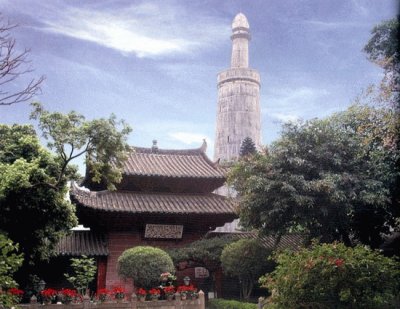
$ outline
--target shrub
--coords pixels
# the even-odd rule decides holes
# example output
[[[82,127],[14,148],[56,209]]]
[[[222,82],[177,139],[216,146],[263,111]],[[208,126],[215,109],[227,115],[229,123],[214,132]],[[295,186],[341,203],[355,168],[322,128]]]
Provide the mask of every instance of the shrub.
[[[259,240],[251,239],[241,239],[226,246],[223,250],[221,256],[221,260],[224,273],[233,277],[237,277],[240,283],[242,294],[245,299],[249,299],[254,285],[262,274],[273,269],[273,263],[267,259],[272,252],[261,245]]]
[[[83,254],[81,258],[71,258],[71,266],[74,274],[63,274],[67,279],[78,291],[82,295],[84,295],[89,286],[90,283],[94,280],[96,275],[97,267],[93,258],[89,258]]]
[[[160,274],[167,272],[174,273],[175,270],[173,262],[170,256],[164,251],[158,248],[147,246],[139,246],[125,250],[118,259],[118,273],[125,278],[131,278],[134,280],[135,286],[140,286],[149,289],[154,286],[158,286],[159,284]]]
[[[208,308],[211,309],[233,309],[231,308],[240,309],[257,309],[257,304],[242,302],[234,300],[216,299],[212,299],[208,301]]]
[[[283,252],[275,257],[278,264],[274,272],[260,279],[263,286],[268,288],[272,293],[268,301],[273,308],[365,308],[375,308],[390,307],[400,288],[400,264],[394,260],[383,256],[377,252],[362,246],[357,246],[353,248],[347,247],[343,243],[323,244],[314,243],[310,248],[306,248],[296,252]]]

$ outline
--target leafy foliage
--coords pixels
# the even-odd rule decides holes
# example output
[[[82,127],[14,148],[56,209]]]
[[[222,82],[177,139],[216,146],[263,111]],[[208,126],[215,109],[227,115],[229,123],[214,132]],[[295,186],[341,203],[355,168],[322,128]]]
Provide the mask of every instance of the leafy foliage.
[[[191,243],[188,246],[172,250],[171,249],[169,253],[173,260],[175,264],[184,261],[194,261],[202,264],[211,271],[214,271],[220,267],[221,263],[221,255],[223,250],[225,246],[233,241],[233,238],[229,237],[214,237],[208,239],[204,238]]]
[[[73,227],[77,224],[74,206],[65,199],[67,178],[75,178],[75,170],[71,168],[66,168],[63,178],[59,179],[60,161],[48,151],[41,146],[32,126],[16,125],[11,126],[0,125],[0,176],[1,180],[0,185],[0,229],[7,233],[8,237],[19,244],[27,262],[33,263],[37,259],[44,259],[50,256],[59,239]]]
[[[400,109],[399,93],[400,89],[400,56],[399,52],[400,40],[400,25],[398,17],[385,21],[373,28],[371,37],[367,44],[365,45],[364,50],[368,55],[368,59],[383,68],[385,74],[380,86],[382,97],[388,102],[392,102],[397,109]]]
[[[0,233],[0,288],[5,289],[11,288],[17,286],[17,285],[13,278],[13,275],[18,269],[21,265],[23,260],[23,254],[18,254],[18,245],[15,244],[9,239],[4,235]]]
[[[173,273],[176,271],[171,257],[164,251],[158,248],[147,246],[138,246],[136,247],[125,250],[118,259],[118,274],[126,278],[132,278],[136,286],[139,286],[148,289],[159,284],[160,274],[168,272]]]
[[[258,240],[252,239],[242,239],[227,245],[223,250],[221,256],[221,260],[224,273],[238,278],[241,286],[242,294],[245,299],[249,299],[254,285],[262,274],[273,269],[273,263],[267,259],[271,253],[271,252],[262,246]]]
[[[21,265],[23,261],[23,254],[18,254],[18,245],[15,244],[9,239],[4,235],[0,233],[0,307],[10,308],[14,306],[19,302],[20,296],[13,293],[7,292],[4,290],[17,286],[17,284],[13,278],[13,275],[18,269]],[[8,290],[12,292],[12,289]],[[1,291],[3,288],[4,292]]]
[[[89,287],[89,284],[94,280],[96,275],[97,267],[93,258],[89,258],[83,254],[81,258],[71,258],[71,265],[73,272],[72,274],[63,274],[66,278],[78,291],[82,295],[84,295],[86,291]]]
[[[115,115],[111,115],[109,119],[97,119],[90,121],[85,120],[85,117],[73,111],[65,115],[61,113],[45,111],[40,103],[33,103],[34,109],[30,117],[39,120],[39,126],[42,132],[44,138],[49,140],[48,147],[55,150],[62,165],[57,179],[61,181],[68,165],[72,160],[85,154],[87,169],[89,172],[90,181],[106,185],[111,190],[115,189],[115,184],[121,181],[122,163],[126,158],[129,147],[126,142],[128,135],[132,129],[122,120],[117,122]],[[121,126],[120,130],[117,128]]]
[[[242,142],[240,149],[239,156],[242,157],[250,155],[255,154],[257,150],[253,141],[250,137],[246,137]]]
[[[229,309],[233,308],[238,309],[256,309],[258,308],[256,304],[251,303],[241,302],[234,300],[229,300],[218,298],[220,299],[210,299],[208,302],[208,308],[211,309]]]
[[[328,242],[340,240],[350,244],[352,239],[377,247],[382,241],[382,234],[389,233],[399,213],[390,197],[396,188],[396,179],[399,174],[396,164],[400,153],[392,143],[394,132],[392,124],[395,120],[395,114],[387,109],[377,109],[366,106],[355,105],[344,112],[336,114],[324,120],[315,119],[310,121],[284,124],[281,138],[271,146],[269,154],[257,154],[249,159],[239,161],[230,172],[229,181],[240,195],[239,208],[242,226],[257,228],[266,234],[275,234],[280,235],[294,231],[300,231],[308,234],[311,238],[320,237],[322,241]]]
[[[311,248],[305,249],[295,252],[287,251],[276,255],[277,267],[273,273],[260,279],[261,283],[272,292],[269,303],[274,305],[266,308],[372,308],[381,308],[385,306],[391,306],[400,288],[400,272],[399,263],[365,247],[361,246],[350,248],[341,243],[321,244],[314,243]]]

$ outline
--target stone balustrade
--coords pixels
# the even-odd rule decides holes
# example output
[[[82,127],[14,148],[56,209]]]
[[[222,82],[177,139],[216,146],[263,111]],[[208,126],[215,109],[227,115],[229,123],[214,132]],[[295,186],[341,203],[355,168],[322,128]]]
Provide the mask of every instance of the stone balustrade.
[[[114,301],[99,303],[91,302],[89,298],[85,296],[82,303],[60,304],[49,304],[43,305],[37,302],[36,297],[32,297],[30,304],[22,304],[17,307],[24,309],[145,309],[149,308],[160,309],[205,309],[205,296],[203,291],[200,290],[198,298],[182,300],[179,294],[175,294],[175,299],[173,300],[139,301],[134,293],[129,301],[124,301],[118,302]]]

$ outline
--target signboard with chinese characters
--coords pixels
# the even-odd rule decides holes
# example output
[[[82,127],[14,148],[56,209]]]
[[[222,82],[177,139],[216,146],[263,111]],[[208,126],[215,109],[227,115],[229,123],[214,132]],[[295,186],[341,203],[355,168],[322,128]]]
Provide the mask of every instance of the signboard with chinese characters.
[[[207,278],[209,277],[209,273],[208,269],[207,269],[203,267],[195,267],[195,278]]]
[[[152,224],[146,224],[145,233],[145,238],[171,239],[180,239],[182,238],[183,230],[183,225],[174,225]]]

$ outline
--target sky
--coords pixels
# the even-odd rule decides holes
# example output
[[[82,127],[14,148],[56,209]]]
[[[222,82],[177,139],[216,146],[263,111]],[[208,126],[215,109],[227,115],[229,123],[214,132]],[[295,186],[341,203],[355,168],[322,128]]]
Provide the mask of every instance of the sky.
[[[129,139],[130,145],[151,147],[153,138],[157,140],[159,148],[180,149],[200,147],[204,137],[208,142],[207,154],[212,158],[217,104],[216,75],[229,67],[231,50],[231,23],[237,13],[242,12],[248,19],[252,36],[249,49],[250,67],[259,71],[261,78],[262,141],[265,146],[278,139],[282,122],[326,116],[347,108],[364,89],[382,78],[382,70],[367,60],[362,48],[366,43],[374,26],[395,16],[397,12],[397,0],[199,0],[195,1],[175,0],[111,0],[107,1],[89,0],[0,0],[0,9],[3,19],[20,25],[12,31],[20,51],[29,48],[31,64],[35,70],[25,78],[45,76],[42,93],[35,98],[51,111],[67,112],[74,110],[82,114],[88,119],[107,117],[113,112],[119,119],[124,119],[133,129]],[[28,118],[32,108],[28,103],[0,107],[0,123],[36,123]],[[12,86],[18,87],[26,81],[21,79]]]

